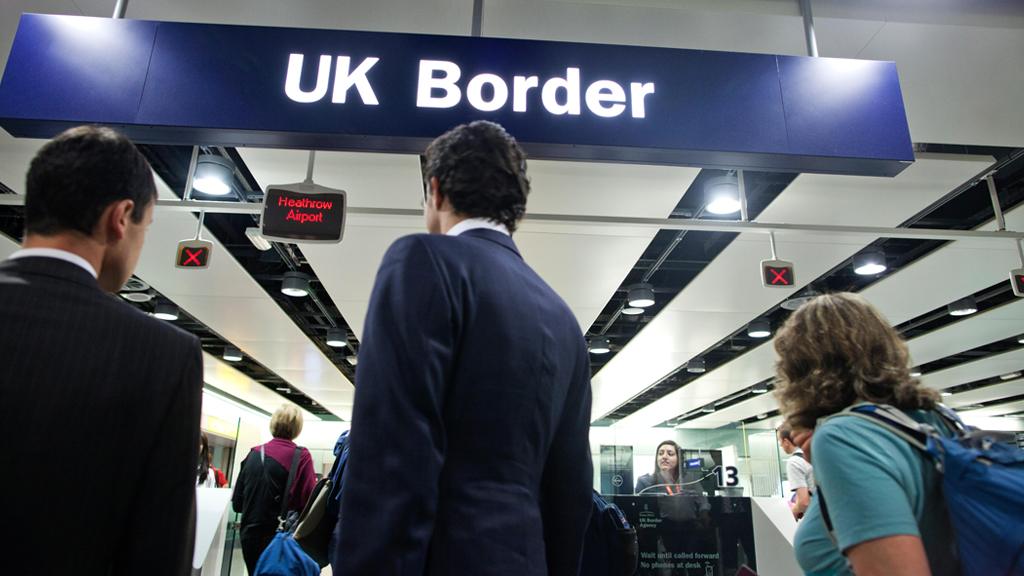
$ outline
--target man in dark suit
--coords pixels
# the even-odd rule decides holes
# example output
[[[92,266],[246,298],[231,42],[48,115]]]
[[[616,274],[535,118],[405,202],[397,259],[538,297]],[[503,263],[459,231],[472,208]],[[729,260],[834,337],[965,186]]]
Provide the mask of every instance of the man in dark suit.
[[[588,354],[578,323],[565,303],[523,260],[510,236],[524,213],[529,188],[524,155],[515,140],[495,123],[477,122],[455,128],[434,141],[426,151],[425,217],[430,234],[400,238],[385,255],[373,289],[361,347],[348,461],[333,566],[335,576],[450,574],[471,575],[574,576],[579,569],[583,539],[591,508],[592,467],[588,441],[591,401]]]
[[[4,468],[0,476],[0,507],[11,528],[4,540],[3,573],[14,575],[187,575],[193,546],[195,485],[198,459],[202,366],[197,338],[148,316],[108,293],[118,291],[134,270],[153,214],[156,192],[150,166],[130,141],[108,128],[82,127],[66,131],[42,147],[32,162],[27,176],[24,248],[0,265],[0,435],[4,440]]]

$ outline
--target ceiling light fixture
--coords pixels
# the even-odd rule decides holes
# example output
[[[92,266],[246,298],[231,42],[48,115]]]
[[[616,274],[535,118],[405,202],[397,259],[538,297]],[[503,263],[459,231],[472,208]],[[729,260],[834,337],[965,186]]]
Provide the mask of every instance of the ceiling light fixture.
[[[770,322],[764,318],[760,320],[755,320],[748,325],[747,331],[747,335],[752,338],[766,338],[771,336],[771,331]]]
[[[853,264],[854,272],[859,275],[877,275],[887,270],[886,259],[884,251],[881,248],[873,247],[865,250],[855,255],[853,259]]]
[[[920,377],[923,375],[922,371],[918,368],[912,368],[910,372],[910,376],[916,378]]]
[[[645,308],[627,306],[623,308],[621,312],[625,315],[632,316],[643,314]]]
[[[291,389],[287,387],[276,387],[275,390],[279,392],[281,392],[287,394],[291,392]]]
[[[943,397],[949,397],[953,395],[953,392],[943,391],[939,394]]]
[[[605,354],[610,352],[610,343],[607,337],[599,336],[601,337],[594,337],[590,339],[588,349],[591,354]]]
[[[751,392],[755,394],[763,394],[769,392],[768,388],[766,384],[756,384],[751,388]]]
[[[695,358],[686,363],[686,372],[693,374],[697,374],[706,372],[706,364],[704,358]]]
[[[713,413],[716,411],[716,407],[713,405],[704,406],[701,410],[702,413]]]
[[[968,296],[948,305],[948,311],[949,315],[957,317],[970,315],[975,313],[978,311],[976,299],[972,296]]]
[[[153,295],[147,292],[122,292],[120,295],[122,298],[131,302],[139,303],[143,303],[151,301],[153,299]]]
[[[327,345],[332,347],[339,348],[347,346],[347,335],[345,330],[340,328],[332,328],[328,330],[326,341]]]
[[[792,312],[796,310],[806,303],[821,295],[821,294],[812,288],[808,288],[801,296],[796,296],[788,299],[782,302],[781,307]]]
[[[179,310],[177,306],[169,303],[158,303],[155,307],[153,316],[160,319],[171,321],[179,319]]]
[[[233,362],[237,362],[242,360],[243,356],[241,351],[237,347],[233,346],[225,346],[223,354],[223,359],[227,361]]]
[[[733,174],[709,179],[705,186],[705,209],[712,214],[721,215],[732,214],[740,211],[739,187],[737,178]]]
[[[290,271],[285,273],[282,282],[281,292],[286,295],[293,297],[306,297],[309,293],[309,277],[300,272]]]
[[[758,420],[762,420],[768,417],[768,414],[766,413],[761,413],[756,416]]]
[[[1004,381],[1012,380],[1021,377],[1022,373],[1020,371],[1017,371],[1006,374],[1000,375],[999,378]]]
[[[1019,344],[1024,344],[1024,335],[1020,335],[1017,340]]]
[[[248,227],[245,231],[246,235],[255,248],[261,251],[267,251],[272,248],[272,244],[266,238],[262,236],[261,229],[258,227]]]
[[[653,286],[647,283],[640,283],[632,286],[628,289],[627,296],[627,302],[629,307],[640,308],[646,308],[652,306],[655,302]]]
[[[357,355],[352,354],[354,355],[347,356],[346,359],[347,363],[352,366],[356,366],[358,362]]]
[[[234,163],[229,159],[220,156],[209,154],[198,155],[192,186],[194,190],[208,195],[223,196],[231,193],[232,189],[231,185],[235,168]]]

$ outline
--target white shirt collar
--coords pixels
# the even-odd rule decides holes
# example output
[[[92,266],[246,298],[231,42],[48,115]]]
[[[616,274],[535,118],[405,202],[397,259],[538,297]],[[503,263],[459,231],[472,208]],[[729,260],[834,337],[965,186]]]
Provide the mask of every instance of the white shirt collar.
[[[506,226],[489,219],[481,218],[466,218],[455,225],[445,234],[451,236],[457,236],[467,231],[475,229],[488,229],[500,232],[508,236],[512,236]]]
[[[29,248],[19,250],[13,253],[9,258],[14,259],[29,257],[40,257],[53,258],[65,261],[78,266],[85,270],[94,278],[98,278],[97,272],[87,260],[76,254],[63,250],[51,248]]]

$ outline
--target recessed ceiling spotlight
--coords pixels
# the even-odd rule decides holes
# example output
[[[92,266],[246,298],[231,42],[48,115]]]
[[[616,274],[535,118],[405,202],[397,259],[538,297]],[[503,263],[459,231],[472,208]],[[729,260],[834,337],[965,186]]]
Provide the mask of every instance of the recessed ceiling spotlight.
[[[782,302],[781,307],[787,310],[794,311],[796,310],[806,303],[821,295],[820,293],[809,287],[801,296],[795,296]]]
[[[345,330],[340,328],[332,328],[328,330],[326,341],[327,345],[332,347],[339,348],[347,346],[347,335]]]
[[[179,310],[177,306],[169,303],[158,303],[155,308],[153,316],[163,320],[173,321],[179,319]]]
[[[695,358],[686,363],[686,372],[693,374],[697,374],[706,372],[706,364],[704,358]]]
[[[356,366],[358,362],[357,355],[351,355],[346,357],[346,362],[352,366]]]
[[[261,251],[267,251],[272,248],[272,244],[263,236],[259,227],[247,227],[245,233],[247,237],[253,245],[256,248]]]
[[[910,372],[910,376],[916,378],[920,377],[923,375],[922,371],[918,368],[912,368]]]
[[[152,300],[154,296],[147,292],[123,292],[119,295],[124,299],[132,302],[139,303],[143,303],[148,302]]]
[[[627,295],[627,302],[629,307],[638,308],[646,308],[652,306],[655,302],[654,292],[651,284],[645,283],[642,283],[631,286],[628,290]]]
[[[234,164],[230,159],[210,154],[203,154],[198,157],[192,184],[193,189],[204,194],[216,196],[228,195],[232,190],[231,185],[235,168]]]
[[[716,411],[716,407],[712,404],[704,407],[701,410],[702,413],[713,413]]]
[[[860,252],[853,257],[853,264],[854,272],[859,275],[874,275],[879,274],[887,269],[885,253],[881,248],[873,247]]]
[[[286,295],[293,297],[306,297],[309,293],[309,277],[300,272],[293,271],[285,272],[282,282],[281,292]]]
[[[751,388],[751,392],[755,394],[763,394],[768,392],[768,388],[766,384],[756,384]]]
[[[747,331],[747,335],[752,338],[766,338],[771,336],[771,331],[770,322],[764,318],[760,320],[755,320],[748,325]]]
[[[766,413],[761,413],[756,416],[758,420],[762,420],[768,417],[768,414]]]
[[[1020,335],[1017,340],[1019,344],[1024,344],[1024,335]]]
[[[610,352],[610,343],[608,338],[601,336],[590,338],[588,349],[591,354],[605,354]]]
[[[287,387],[276,387],[275,390],[286,394],[291,392],[291,389]]]
[[[233,362],[237,362],[242,360],[243,356],[241,351],[237,347],[233,346],[225,346],[223,354],[223,359],[227,361]]]
[[[943,391],[939,394],[943,397],[949,397],[953,395],[953,392]]]
[[[709,179],[705,186],[705,209],[712,214],[723,215],[735,213],[739,211],[741,207],[740,203],[738,181],[735,175],[727,175]]]
[[[999,378],[1004,381],[1012,380],[1021,377],[1022,373],[1020,371],[1016,371],[1011,373],[1000,375]]]
[[[644,308],[627,306],[621,309],[622,314],[626,315],[631,316],[639,315],[644,313]]]
[[[978,311],[976,299],[972,296],[968,296],[948,305],[948,313],[952,316],[964,316],[976,313]]]

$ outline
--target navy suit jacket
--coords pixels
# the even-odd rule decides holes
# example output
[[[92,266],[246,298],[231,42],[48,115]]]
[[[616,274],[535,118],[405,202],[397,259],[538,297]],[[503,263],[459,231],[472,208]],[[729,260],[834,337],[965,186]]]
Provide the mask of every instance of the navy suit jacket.
[[[415,235],[399,239],[384,256],[372,295],[361,347],[347,468],[333,565],[335,576],[450,574],[468,575],[573,576],[578,573],[584,536],[591,509],[592,466],[589,447],[590,389],[588,353],[577,322],[564,301],[524,262],[510,237],[492,230],[474,229],[457,236]]]
[[[4,446],[4,464],[0,479],[0,509],[17,524],[4,540],[5,554],[1,571],[6,574],[109,576],[145,574],[179,576],[187,573],[192,559],[202,377],[202,360],[198,338],[144,314],[117,297],[103,292],[90,274],[74,264],[48,257],[28,257],[0,262],[0,433]]]

